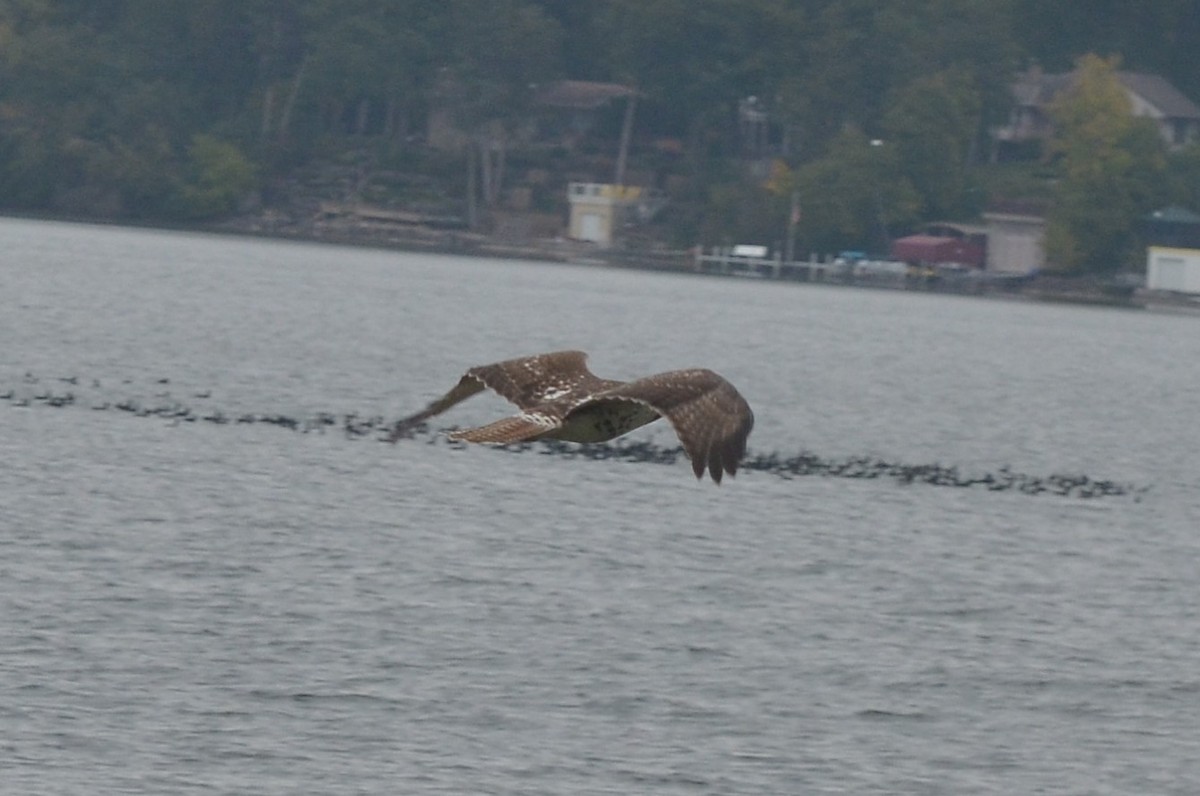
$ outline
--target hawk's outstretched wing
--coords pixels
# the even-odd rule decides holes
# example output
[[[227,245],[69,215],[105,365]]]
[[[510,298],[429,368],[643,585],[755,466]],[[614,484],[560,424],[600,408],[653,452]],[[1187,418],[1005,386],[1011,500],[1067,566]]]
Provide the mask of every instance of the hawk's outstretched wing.
[[[598,378],[586,368],[586,353],[579,351],[561,351],[508,360],[493,364],[470,368],[454,388],[419,412],[397,422],[388,438],[392,443],[406,436],[418,425],[487,388],[525,410],[553,401],[562,401],[566,408],[594,393],[621,383]]]
[[[587,354],[581,351],[560,351],[504,361],[496,364],[471,368],[467,373],[524,411],[555,400],[570,404],[573,398],[581,400],[590,395],[621,383],[596,377],[586,366]]]
[[[440,398],[429,404],[426,408],[415,414],[398,421],[389,435],[387,440],[394,443],[398,440],[409,435],[412,430],[427,419],[443,412],[455,405],[485,389],[484,383],[468,373],[462,377],[456,386]]]
[[[707,369],[690,369],[663,373],[618,385],[596,395],[576,408],[580,411],[594,402],[617,401],[632,401],[645,404],[667,418],[672,425],[692,463],[694,472],[699,479],[707,468],[714,482],[720,483],[723,473],[734,475],[745,452],[747,439],[753,427],[754,417],[749,405],[733,385],[719,375]]]
[[[450,440],[480,443],[509,444],[534,439],[561,427],[563,422],[563,412],[555,407],[547,407],[546,409],[522,412],[516,415],[500,419],[484,426],[451,432],[449,436]]]

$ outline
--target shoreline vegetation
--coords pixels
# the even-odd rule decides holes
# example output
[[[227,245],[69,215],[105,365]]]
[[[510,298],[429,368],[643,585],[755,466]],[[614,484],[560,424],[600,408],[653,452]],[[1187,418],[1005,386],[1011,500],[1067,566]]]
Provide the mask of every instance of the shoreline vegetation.
[[[0,212],[43,213],[139,224],[416,250],[849,285],[1146,306],[1136,287],[1146,261],[1147,217],[1167,209],[1200,207],[1200,109],[1188,98],[1200,89],[1190,58],[1198,17],[1181,6],[1149,19],[1138,3],[1074,12],[1030,0],[917,4],[905,11],[855,0],[745,1],[731,14],[728,3],[473,1],[202,3],[183,15],[143,1],[79,2],[0,4]],[[1043,268],[1034,279],[858,258],[852,251],[889,252],[893,242],[944,225],[985,229],[989,213],[1020,215],[1020,246],[995,246],[1027,261],[993,264],[1005,269]],[[690,247],[740,244],[818,255],[814,262],[708,262]],[[977,256],[921,254],[900,249],[897,259],[974,262]],[[1041,255],[1027,254],[1034,221],[1041,226]],[[602,241],[612,248],[593,247],[564,236]],[[854,262],[827,264],[838,251]]]
[[[996,246],[1027,262],[1001,263],[1001,269],[1041,266],[1045,274],[1091,274],[1068,283],[946,273],[905,275],[904,288],[1006,293],[1040,291],[1100,303],[1120,303],[1145,270],[1148,215],[1200,207],[1200,108],[1188,97],[1200,94],[1191,45],[1200,35],[1200,19],[1185,2],[1149,16],[1140,3],[1052,4],[1023,0],[899,4],[838,0],[729,2],[486,0],[249,3],[221,0],[188,5],[186,14],[159,2],[0,2],[0,211],[423,250],[783,279],[810,277],[880,286],[905,265],[877,262],[879,274],[805,268],[692,268],[688,247],[743,244],[796,252],[889,252],[894,241],[953,224],[970,240],[988,226],[987,214],[1020,216],[1017,246]],[[610,241],[610,233],[623,243],[602,251],[555,236]],[[1025,253],[1033,234],[1041,234],[1043,256]],[[903,259],[978,258],[895,252]]]

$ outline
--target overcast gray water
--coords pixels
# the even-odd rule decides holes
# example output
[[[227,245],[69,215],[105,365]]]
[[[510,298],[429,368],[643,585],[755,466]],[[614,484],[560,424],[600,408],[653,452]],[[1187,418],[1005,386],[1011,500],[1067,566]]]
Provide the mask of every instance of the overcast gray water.
[[[773,794],[1194,793],[1200,790],[1200,426],[1200,319],[1130,311],[381,252],[347,248],[0,219],[0,618],[0,794],[203,793]],[[616,379],[689,366],[712,367],[738,385],[757,412],[750,452],[878,458],[982,473],[1077,474],[1138,487],[1099,499],[747,470],[719,487],[693,479],[690,467],[447,446],[428,436],[391,445],[332,426],[303,433],[269,423],[205,422],[115,408],[180,405],[210,416],[400,418],[440,394],[470,365],[568,346],[589,350],[596,373]],[[445,416],[445,425],[485,422],[509,410],[501,400],[481,395]],[[671,447],[671,430],[653,424],[635,438]]]

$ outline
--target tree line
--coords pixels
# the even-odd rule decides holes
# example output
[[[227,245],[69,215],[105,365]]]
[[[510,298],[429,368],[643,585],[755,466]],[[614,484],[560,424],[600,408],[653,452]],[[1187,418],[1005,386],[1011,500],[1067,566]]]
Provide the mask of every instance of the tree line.
[[[799,209],[801,244],[817,250],[885,238],[925,220],[975,215],[1008,176],[988,173],[989,129],[1007,118],[1016,70],[1036,61],[1049,71],[1068,70],[1086,53],[1121,54],[1126,67],[1158,72],[1194,98],[1200,89],[1190,45],[1200,39],[1200,4],[1195,0],[1077,2],[1021,0],[481,0],[0,0],[0,206],[10,210],[161,220],[206,219],[235,211],[242,199],[289,170],[355,145],[371,147],[386,163],[412,163],[432,109],[441,108],[476,142],[516,135],[538,86],[562,78],[618,82],[638,88],[638,141],[678,140],[678,159],[664,167],[687,177],[673,221],[679,239],[715,241],[733,234],[776,237],[789,212]],[[1053,248],[1064,266],[1112,268],[1114,258],[1081,245],[1090,228],[1125,230],[1112,250],[1129,251],[1134,217],[1159,201],[1197,202],[1186,180],[1164,178],[1192,168],[1193,153],[1169,157],[1133,125],[1103,141],[1120,176],[1085,174],[1075,141],[1055,141],[1031,171],[1043,178],[1007,188],[1049,192],[1058,213]],[[776,164],[768,178],[744,179],[745,135],[738,122],[738,105],[753,95],[769,112],[768,146]],[[1091,215],[1098,185],[1123,197],[1103,220]],[[1103,84],[1114,65],[1105,59],[1091,80]],[[1083,104],[1110,111],[1094,90]]]

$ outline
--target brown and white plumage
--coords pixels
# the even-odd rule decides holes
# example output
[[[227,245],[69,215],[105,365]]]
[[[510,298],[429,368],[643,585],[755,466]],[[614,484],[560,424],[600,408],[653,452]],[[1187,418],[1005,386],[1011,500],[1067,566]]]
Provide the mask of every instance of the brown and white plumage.
[[[586,443],[610,440],[665,416],[676,431],[699,479],[707,469],[714,482],[720,483],[723,473],[734,475],[746,449],[746,440],[754,424],[751,408],[732,384],[708,369],[691,369],[667,372],[627,382],[598,378],[586,368],[586,354],[579,351],[562,351],[515,359],[469,369],[454,388],[420,412],[398,422],[388,439],[393,442],[408,434],[414,427],[488,387],[517,406],[520,413],[478,428],[452,432],[450,439],[499,444],[546,438]]]

